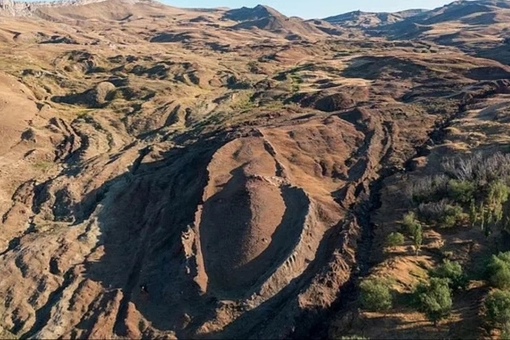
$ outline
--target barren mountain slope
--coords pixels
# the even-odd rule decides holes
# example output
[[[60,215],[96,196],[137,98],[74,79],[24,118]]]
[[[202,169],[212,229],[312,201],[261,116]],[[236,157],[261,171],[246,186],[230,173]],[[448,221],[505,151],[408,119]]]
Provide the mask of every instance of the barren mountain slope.
[[[332,24],[347,27],[366,29],[367,28],[373,28],[388,25],[402,21],[408,18],[415,20],[421,15],[425,14],[426,10],[415,9],[417,10],[409,10],[392,13],[376,13],[357,11],[346,13],[325,18],[324,20]]]
[[[481,119],[471,105],[494,105],[496,111],[506,106],[510,68],[496,61],[466,55],[455,48],[419,42],[341,38],[346,31],[290,18],[262,5],[252,9],[183,10],[155,3],[115,0],[84,5],[37,7],[30,17],[0,17],[0,139],[0,275],[0,335],[27,338],[113,338],[117,337],[214,338],[278,338],[360,334],[385,338],[396,328],[403,337],[416,334],[405,330],[409,320],[419,314],[400,308],[385,329],[378,324],[379,315],[358,313],[358,282],[375,272],[391,275],[383,245],[386,234],[398,226],[398,184],[404,176],[417,176],[430,164],[423,157],[437,155],[450,131],[458,139],[473,141],[463,118]],[[421,320],[426,336],[464,337],[467,333],[461,326],[435,331],[428,321]],[[498,150],[507,142],[499,126],[495,132],[488,128],[480,143]],[[455,139],[444,148],[465,152],[481,144],[461,144]],[[404,253],[399,260],[404,270],[418,261],[413,252]],[[468,294],[464,303],[476,305],[481,293]],[[474,321],[476,314],[458,317],[460,326]]]
[[[426,11],[395,22],[388,22],[375,28],[371,27],[365,28],[366,33],[373,36],[383,36],[393,39],[399,39],[424,40],[447,46],[454,46],[470,54],[475,54],[487,58],[492,58],[508,64],[508,57],[506,52],[508,33],[508,23],[510,16],[510,5],[508,1],[492,0],[484,0],[468,1],[464,0],[454,2],[430,11]]]

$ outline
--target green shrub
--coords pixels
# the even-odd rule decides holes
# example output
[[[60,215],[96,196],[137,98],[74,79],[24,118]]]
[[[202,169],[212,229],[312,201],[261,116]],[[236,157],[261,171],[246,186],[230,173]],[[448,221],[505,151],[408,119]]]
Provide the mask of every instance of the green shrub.
[[[469,220],[469,215],[464,213],[462,208],[457,205],[448,205],[444,212],[444,215],[438,220],[438,224],[440,228],[452,228],[465,221]]]
[[[488,264],[487,269],[488,279],[494,287],[503,289],[510,288],[510,252],[505,252],[497,255],[493,255]]]
[[[475,182],[469,181],[454,180],[450,180],[448,184],[448,193],[449,197],[455,201],[455,202],[464,204],[468,204],[474,200],[474,196],[477,188]]]
[[[420,226],[419,224],[415,230],[414,229],[413,240],[416,252],[418,253],[419,250],[423,242],[423,232],[421,224]]]
[[[506,215],[504,211],[504,207],[509,198],[510,190],[506,184],[499,180],[498,180],[490,184],[480,205],[480,207],[475,221],[486,234],[486,235],[490,235],[494,227],[501,227],[505,229],[509,226],[509,216]]]
[[[389,247],[396,247],[404,245],[405,241],[404,235],[400,233],[396,232],[392,232],[394,233],[389,234],[386,240],[386,245]]]
[[[491,205],[500,205],[508,201],[510,193],[510,188],[504,183],[500,180],[491,183],[488,191],[486,197],[487,202]]]
[[[497,327],[501,327],[505,325],[510,322],[510,292],[508,291],[497,290],[490,293],[485,302],[485,306],[486,312],[485,317],[487,322],[493,326]]]
[[[454,290],[462,290],[467,288],[468,282],[467,276],[464,273],[462,266],[458,262],[447,260],[445,260],[442,264],[435,269],[431,271],[430,276],[449,280],[449,286]]]
[[[501,332],[500,337],[501,340],[510,340],[510,322],[506,322],[501,328]]]
[[[452,307],[452,298],[448,280],[440,278],[431,278],[428,285],[419,285],[416,291],[416,295],[420,310],[432,321],[437,325],[437,322],[446,317],[450,314]]]
[[[391,309],[393,304],[393,298],[392,293],[390,289],[390,285],[386,282],[378,280],[372,279],[367,279],[360,284],[361,292],[360,300],[363,308],[370,311],[385,311]]]
[[[479,218],[479,214],[484,211],[479,211],[474,201],[472,201],[469,206],[469,220],[472,226],[473,226],[478,222]],[[482,210],[483,208],[483,204],[481,208]]]
[[[402,225],[405,232],[412,237],[415,235],[415,231],[418,227],[422,227],[414,212],[410,212],[406,214],[405,214],[403,218]]]

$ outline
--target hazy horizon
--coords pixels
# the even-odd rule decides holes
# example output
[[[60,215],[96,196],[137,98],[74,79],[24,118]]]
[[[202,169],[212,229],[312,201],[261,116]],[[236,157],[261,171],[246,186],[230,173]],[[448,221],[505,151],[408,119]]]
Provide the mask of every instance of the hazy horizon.
[[[182,0],[163,0],[162,2],[171,6],[186,8],[208,8],[227,7],[232,8],[249,7],[253,7],[259,4],[270,6],[288,16],[299,16],[307,19],[327,17],[357,10],[373,12],[393,12],[410,9],[431,9],[439,7],[453,1],[435,0],[397,0],[393,1],[385,0],[359,0],[355,2],[341,3],[334,0],[302,1],[294,1],[292,2],[281,0]]]

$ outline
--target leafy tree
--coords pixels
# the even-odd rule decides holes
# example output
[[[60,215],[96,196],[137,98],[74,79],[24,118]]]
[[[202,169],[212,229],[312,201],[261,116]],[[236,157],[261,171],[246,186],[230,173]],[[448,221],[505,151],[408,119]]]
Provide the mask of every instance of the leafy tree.
[[[487,321],[492,325],[496,327],[501,327],[507,325],[510,321],[510,291],[495,290],[489,294],[485,302],[486,315],[485,316]]]
[[[413,240],[416,252],[417,254],[423,242],[423,232],[421,224],[420,223],[414,231],[413,238]]]
[[[431,278],[428,285],[419,285],[416,292],[420,310],[436,325],[442,319],[446,317],[450,314],[452,306],[452,298],[448,280],[440,278]]]
[[[493,227],[501,226],[505,228],[508,221],[508,216],[505,216],[504,207],[510,196],[510,188],[505,183],[500,180],[496,180],[490,184],[488,189],[484,198],[482,214],[487,215],[482,217],[484,223],[480,226],[487,236],[491,234]]]
[[[487,234],[488,229],[486,221],[486,211],[485,207],[483,203],[480,203],[479,212],[479,221],[480,229],[483,231]]]
[[[454,290],[459,290],[467,288],[468,281],[467,277],[464,273],[462,266],[458,262],[447,260],[445,260],[442,264],[435,269],[430,272],[431,276],[448,280],[450,288]]]
[[[386,240],[386,244],[387,246],[392,248],[396,247],[401,246],[405,243],[405,239],[403,234],[396,232],[392,232],[394,233],[389,234]]]
[[[478,221],[478,213],[474,200],[470,202],[469,211],[469,219],[472,226]]]
[[[363,281],[360,285],[361,291],[361,296],[360,298],[362,306],[364,309],[372,311],[385,311],[391,309],[393,304],[393,297],[390,289],[390,285],[386,282],[378,280],[372,279],[368,279]]]
[[[493,255],[487,267],[488,278],[490,282],[494,287],[503,289],[510,288],[510,252],[505,252],[497,255]]]

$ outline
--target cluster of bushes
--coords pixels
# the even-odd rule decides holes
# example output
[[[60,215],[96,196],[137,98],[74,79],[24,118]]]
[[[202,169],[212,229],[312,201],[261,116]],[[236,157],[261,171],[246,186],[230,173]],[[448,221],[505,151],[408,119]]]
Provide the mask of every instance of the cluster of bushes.
[[[404,245],[406,237],[412,241],[417,253],[423,243],[423,229],[429,227],[435,228],[478,227],[488,236],[497,229],[510,232],[510,156],[499,153],[487,156],[479,153],[466,158],[454,158],[444,159],[442,163],[442,175],[428,176],[410,183],[406,190],[409,211],[404,215],[401,222],[402,230],[389,234],[385,245],[392,248]],[[430,280],[417,286],[413,295],[413,305],[422,312],[435,324],[450,314],[452,307],[454,293],[467,289],[468,281],[461,265],[457,262],[445,260],[441,265],[429,272]],[[493,255],[487,266],[487,280],[494,288],[484,302],[485,320],[490,327],[501,330],[501,338],[510,338],[510,252]],[[365,309],[379,311],[391,309],[393,305],[393,295],[389,283],[373,280],[367,280],[361,284],[361,301]]]
[[[415,213],[415,218],[423,225],[442,228],[450,228],[458,226],[477,226],[488,235],[497,227],[510,231],[510,212],[507,206],[510,196],[510,156],[498,153],[486,157],[479,153],[467,158],[452,158],[444,159],[442,163],[442,175],[428,176],[410,183],[406,190],[411,211]]]
[[[435,324],[442,319],[450,315],[452,307],[454,293],[466,289],[469,282],[461,265],[457,262],[445,260],[441,265],[429,272],[430,280],[426,283],[422,283],[418,285],[414,293],[417,306],[419,310],[426,314],[429,319]]]
[[[418,285],[414,291],[412,305],[427,316],[434,324],[449,316],[452,308],[454,294],[467,288],[469,281],[461,265],[456,261],[445,260],[442,264],[429,272],[430,279],[426,282]],[[487,266],[487,278],[490,284],[495,288],[488,296],[485,302],[485,320],[490,327],[499,329],[510,336],[510,252],[492,256]],[[387,280],[371,278],[363,281],[360,285],[361,292],[360,299],[363,309],[370,311],[383,312],[393,309],[395,297],[391,287],[393,283]]]
[[[450,314],[453,302],[452,301],[452,292],[449,286],[448,280],[439,278],[432,277],[428,283],[421,284],[416,288],[415,295],[416,300],[419,310],[426,314],[429,319],[436,325],[438,321],[446,317]]]
[[[497,288],[490,293],[485,301],[485,319],[489,327],[499,329],[503,332],[501,338],[506,339],[510,337],[510,251],[492,256],[487,267],[487,272],[488,280],[492,286]]]
[[[430,280],[417,286],[414,295],[413,303],[416,308],[427,315],[430,320],[436,323],[450,314],[452,306],[452,299],[454,292],[465,289],[468,283],[468,280],[460,264],[456,262],[446,260],[439,267],[429,272]],[[361,294],[360,299],[362,306],[365,310],[382,312],[390,310],[393,306],[394,302],[394,295],[391,289],[391,283],[386,280],[368,279],[360,283]]]

